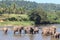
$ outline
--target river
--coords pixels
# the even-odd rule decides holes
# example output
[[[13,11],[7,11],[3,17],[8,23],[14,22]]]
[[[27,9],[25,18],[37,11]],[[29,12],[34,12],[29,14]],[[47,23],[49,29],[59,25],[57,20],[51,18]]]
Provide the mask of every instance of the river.
[[[14,35],[12,30],[9,30],[7,34],[4,34],[2,30],[0,30],[0,40],[60,40],[60,38],[58,39],[54,38],[50,36],[42,36],[41,32],[42,32],[40,28],[39,33],[40,34],[24,34],[24,32],[21,33],[23,34],[19,34],[17,33]],[[60,32],[60,24],[52,24],[55,25],[57,28],[57,32]],[[41,26],[41,27],[52,26],[50,25],[46,25],[45,26]],[[11,28],[12,28],[12,27],[11,26]]]

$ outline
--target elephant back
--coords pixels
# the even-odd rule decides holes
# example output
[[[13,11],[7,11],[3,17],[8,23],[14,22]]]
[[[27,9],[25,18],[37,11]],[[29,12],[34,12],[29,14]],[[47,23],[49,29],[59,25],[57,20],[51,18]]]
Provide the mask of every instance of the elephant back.
[[[7,30],[9,29],[5,27],[4,26],[3,31]]]

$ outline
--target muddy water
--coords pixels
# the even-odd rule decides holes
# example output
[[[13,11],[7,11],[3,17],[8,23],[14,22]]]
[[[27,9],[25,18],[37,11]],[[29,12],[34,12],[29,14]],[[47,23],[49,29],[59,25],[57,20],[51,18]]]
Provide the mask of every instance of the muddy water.
[[[60,38],[58,39],[54,38],[50,36],[42,36],[41,32],[42,32],[40,28],[39,33],[40,34],[24,34],[24,33],[23,31],[21,35],[18,33],[17,33],[14,35],[12,30],[9,30],[7,34],[4,34],[3,31],[0,31],[0,40],[60,40]],[[60,24],[55,24],[57,27],[57,32],[60,32]],[[46,25],[49,26],[51,25]],[[12,28],[12,27],[11,26],[11,28]]]

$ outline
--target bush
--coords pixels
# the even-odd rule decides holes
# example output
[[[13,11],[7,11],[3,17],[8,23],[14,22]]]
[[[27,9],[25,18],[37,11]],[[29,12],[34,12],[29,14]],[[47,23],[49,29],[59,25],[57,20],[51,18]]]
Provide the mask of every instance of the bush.
[[[16,21],[18,20],[14,17],[10,17],[12,18],[7,18],[7,20],[12,21]]]

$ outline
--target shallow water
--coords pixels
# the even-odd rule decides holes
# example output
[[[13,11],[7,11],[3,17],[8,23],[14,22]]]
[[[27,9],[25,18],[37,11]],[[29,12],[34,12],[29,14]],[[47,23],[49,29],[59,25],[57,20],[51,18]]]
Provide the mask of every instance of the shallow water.
[[[54,38],[50,36],[42,36],[41,32],[42,32],[40,28],[39,33],[40,34],[24,34],[24,33],[23,31],[21,35],[17,33],[14,35],[12,30],[9,30],[7,34],[4,34],[3,31],[0,31],[0,40],[60,40],[60,38],[58,39]],[[60,25],[56,24],[55,24],[57,27],[57,32],[60,32],[60,26],[59,28]],[[49,24],[48,26],[50,26]]]

